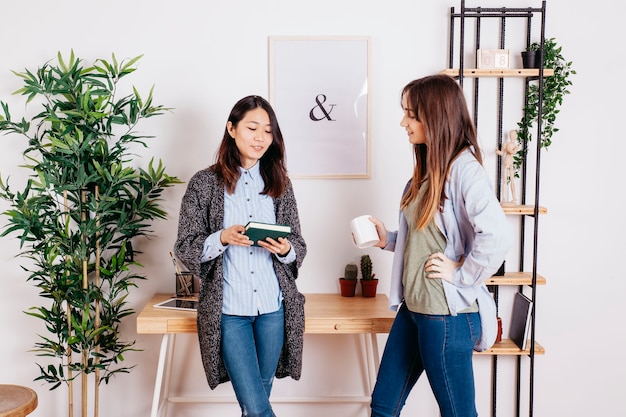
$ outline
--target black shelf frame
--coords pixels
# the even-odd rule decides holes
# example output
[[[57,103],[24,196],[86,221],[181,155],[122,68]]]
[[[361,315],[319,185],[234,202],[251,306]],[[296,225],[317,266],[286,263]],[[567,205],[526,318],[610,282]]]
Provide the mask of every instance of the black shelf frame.
[[[543,85],[544,73],[543,56],[545,36],[546,10],[546,0],[542,0],[541,7],[514,8],[508,7],[493,8],[473,7],[466,7],[465,0],[461,0],[461,4],[458,11],[452,6],[450,10],[449,53],[448,68],[459,68],[457,79],[462,87],[465,77],[466,19],[475,19],[475,35],[472,46],[474,52],[481,48],[481,24],[483,19],[500,19],[499,49],[506,49],[507,19],[526,19],[526,46],[530,46],[533,27],[533,19],[540,17],[540,64],[538,77],[525,77],[525,98],[531,82],[538,82],[539,96],[543,96]],[[530,286],[533,303],[530,332],[529,373],[529,393],[528,416],[532,417],[534,412],[535,340],[536,316],[538,232],[539,225],[541,148],[540,144],[542,117],[542,100],[538,104],[536,158],[535,165],[533,214],[520,216],[519,271],[524,271],[526,239],[526,217],[533,217],[532,246],[532,280]],[[503,140],[503,122],[505,81],[503,77],[498,77],[497,147],[501,148]],[[492,357],[492,397],[491,417],[497,417],[497,389],[498,355]],[[517,372],[516,391],[516,417],[521,415],[522,367],[522,354],[517,359],[516,368]],[[473,77],[473,112],[474,122],[477,129],[479,124],[479,97],[480,77]],[[521,185],[520,198],[521,204],[526,204],[528,180],[527,165],[523,163],[520,171]],[[499,197],[502,193],[501,184],[502,170],[499,162],[496,174],[497,181],[496,192]],[[494,285],[490,287],[498,306],[499,287]],[[528,142],[523,142],[522,147],[527,159],[531,156],[528,152]],[[458,53],[455,49],[455,38],[458,25]],[[528,104],[526,97],[524,107]],[[523,291],[523,285],[518,290]]]

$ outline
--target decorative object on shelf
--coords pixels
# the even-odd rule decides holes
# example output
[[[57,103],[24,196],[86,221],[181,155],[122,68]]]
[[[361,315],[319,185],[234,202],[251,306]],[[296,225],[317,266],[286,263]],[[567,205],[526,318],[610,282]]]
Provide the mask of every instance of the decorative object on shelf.
[[[361,283],[362,295],[365,297],[375,297],[376,295],[378,280],[372,272],[372,262],[370,256],[366,254],[361,256],[360,260],[361,274]]]
[[[500,156],[502,161],[501,192],[500,201],[502,205],[517,205],[517,198],[515,186],[514,155],[519,151],[520,147],[517,141],[517,132],[513,129],[509,134],[509,140],[502,144],[501,149],[496,150],[496,154]]]
[[[510,49],[477,49],[477,69],[506,69],[510,67]]]
[[[577,73],[572,68],[572,62],[565,59],[562,54],[562,47],[557,44],[555,38],[544,39],[543,63],[545,68],[551,68],[555,73],[551,76],[543,78],[543,92],[541,137],[538,144],[542,148],[548,148],[551,143],[552,137],[559,129],[555,127],[555,122],[565,95],[570,94],[568,87],[572,85],[571,76]],[[519,170],[525,161],[527,150],[527,145],[532,139],[531,131],[538,118],[539,94],[539,83],[529,85],[526,97],[528,103],[524,106],[522,119],[518,122],[517,137],[521,147],[514,157],[514,164],[515,176],[519,178]],[[540,49],[540,43],[533,43],[529,48]]]
[[[352,263],[348,263],[345,267],[344,273],[344,277],[340,278],[339,279],[341,295],[345,297],[354,297],[356,290],[358,269],[356,264]]]
[[[537,43],[532,43],[526,50],[521,52],[522,62],[523,68],[532,69],[539,68],[541,64],[539,48],[541,46]]]
[[[35,71],[13,72],[23,80],[23,87],[15,92],[27,97],[26,103],[40,103],[41,107],[29,121],[22,117],[13,122],[8,104],[0,101],[0,132],[27,138],[23,155],[30,174],[23,190],[15,192],[0,178],[0,197],[9,202],[11,208],[3,213],[8,219],[1,236],[17,234],[20,242],[20,256],[28,260],[21,267],[29,273],[27,280],[39,288],[43,305],[30,308],[26,313],[41,320],[50,334],[41,336],[35,347],[37,355],[54,363],[38,364],[40,375],[35,379],[51,383],[51,390],[66,385],[68,392],[68,410],[71,417],[74,410],[73,381],[81,379],[82,402],[75,404],[82,407],[82,416],[86,416],[88,403],[95,407],[89,415],[98,416],[100,387],[116,375],[131,372],[132,366],[120,366],[127,352],[135,350],[135,341],[123,340],[120,330],[122,320],[134,313],[126,301],[130,290],[143,276],[134,271],[139,266],[133,248],[136,238],[151,235],[150,221],[168,218],[160,203],[164,189],[182,181],[167,174],[161,162],[150,161],[146,169],[137,168],[136,147],[147,147],[148,136],[136,134],[137,124],[144,119],[162,114],[169,109],[153,103],[153,91],[143,98],[134,87],[122,96],[121,80],[136,70],[135,64],[142,56],[119,62],[113,54],[111,60],[99,59],[87,66],[72,53],[67,61],[58,53],[56,62],[48,61]],[[93,398],[88,398],[90,375],[95,388]]]

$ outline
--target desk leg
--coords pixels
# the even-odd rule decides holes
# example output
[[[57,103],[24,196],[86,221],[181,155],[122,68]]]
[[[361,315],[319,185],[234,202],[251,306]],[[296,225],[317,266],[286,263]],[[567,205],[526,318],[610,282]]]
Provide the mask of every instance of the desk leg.
[[[367,376],[368,377],[366,387],[368,391],[367,395],[371,395],[375,384],[380,363],[379,353],[376,333],[362,335],[365,339],[364,343],[365,347],[365,360]]]
[[[372,346],[372,350],[373,362],[372,361],[373,369],[373,376],[371,380],[371,389],[373,390],[376,381],[379,368],[380,364],[380,358],[379,354],[377,334],[375,333],[370,334]]]
[[[175,334],[169,334],[165,333],[162,338],[156,376],[151,413],[151,417],[159,417],[161,414],[166,412],[167,403],[169,395],[170,380],[171,374],[171,364],[173,355],[175,339]]]

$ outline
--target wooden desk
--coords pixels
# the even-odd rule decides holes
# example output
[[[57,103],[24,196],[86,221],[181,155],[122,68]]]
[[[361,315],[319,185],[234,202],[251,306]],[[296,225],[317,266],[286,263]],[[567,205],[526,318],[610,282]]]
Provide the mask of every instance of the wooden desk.
[[[355,297],[342,297],[338,294],[306,294],[305,311],[305,334],[352,334],[358,336],[364,348],[363,362],[368,374],[365,388],[367,392],[361,397],[347,397],[346,401],[367,403],[375,382],[380,359],[376,337],[376,333],[388,333],[396,314],[388,309],[388,297],[382,293],[373,298]],[[156,417],[166,414],[168,402],[202,402],[197,399],[189,400],[182,397],[169,397],[169,387],[175,337],[178,333],[197,333],[196,312],[154,308],[152,305],[171,297],[171,294],[156,294],[139,314],[137,318],[137,334],[162,334],[162,338],[153,398],[151,417]],[[298,398],[281,400],[283,402],[338,402],[337,398],[318,398]],[[273,398],[271,402],[282,402],[277,400]]]

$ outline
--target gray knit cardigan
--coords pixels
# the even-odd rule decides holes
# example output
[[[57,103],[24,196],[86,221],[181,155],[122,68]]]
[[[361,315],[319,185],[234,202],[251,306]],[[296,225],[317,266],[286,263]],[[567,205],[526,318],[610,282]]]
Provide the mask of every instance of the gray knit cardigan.
[[[174,249],[176,255],[192,273],[199,277],[201,282],[197,323],[201,356],[207,380],[211,390],[229,379],[221,357],[221,319],[223,300],[223,256],[219,256],[207,262],[200,263],[204,242],[209,235],[224,228],[224,184],[211,169],[207,168],[196,173],[190,180],[181,204],[177,238]],[[304,324],[304,308],[305,296],[298,291],[295,281],[300,267],[306,254],[306,244],[301,233],[296,201],[291,182],[288,179],[283,196],[274,199],[274,204],[277,223],[290,225],[293,233],[287,238],[296,253],[296,261],[285,265],[273,256],[273,264],[284,299],[285,329],[285,341],[275,376],[281,378],[289,376],[296,380],[301,377]]]

